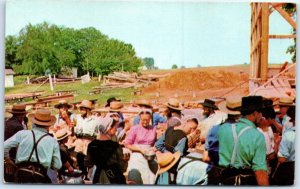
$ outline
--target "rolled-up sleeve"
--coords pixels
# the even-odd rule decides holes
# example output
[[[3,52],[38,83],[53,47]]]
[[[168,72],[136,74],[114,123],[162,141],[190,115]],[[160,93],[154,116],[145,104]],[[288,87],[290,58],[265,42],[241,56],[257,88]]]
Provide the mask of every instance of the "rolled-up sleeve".
[[[165,150],[164,142],[165,140],[165,133],[155,142],[155,146],[159,151],[164,152]]]
[[[21,139],[20,134],[22,133],[17,132],[19,133],[17,133],[8,139],[4,142],[4,156],[5,158],[9,158],[9,153],[10,149],[18,146],[20,142],[20,137]]]
[[[55,141],[54,146],[52,159],[52,163],[51,168],[58,170],[62,167],[62,163],[61,159],[60,152],[59,144]]]
[[[265,140],[263,134],[261,134],[257,137],[256,142],[256,146],[255,153],[254,155],[252,168],[254,171],[263,170],[267,171],[266,156],[266,147]]]

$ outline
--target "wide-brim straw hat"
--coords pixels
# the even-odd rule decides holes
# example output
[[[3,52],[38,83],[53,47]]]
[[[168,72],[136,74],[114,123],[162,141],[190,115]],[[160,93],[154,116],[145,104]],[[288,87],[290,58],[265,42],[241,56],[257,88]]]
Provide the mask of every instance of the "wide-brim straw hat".
[[[93,109],[93,105],[91,101],[89,100],[83,100],[78,106],[80,109],[82,107],[90,109],[90,110]]]
[[[157,162],[159,166],[159,169],[158,174],[161,174],[168,171],[170,169],[177,163],[180,158],[181,155],[179,151],[178,151],[174,153],[169,152],[158,154],[157,155]]]
[[[242,97],[240,96],[230,96],[226,98],[226,100],[221,102],[218,106],[219,110],[228,114],[233,115],[238,115],[242,114],[240,112],[242,100]]]
[[[100,113],[105,112],[103,113],[109,112],[109,108],[98,108],[93,110],[92,111],[92,112],[96,112]]]
[[[176,110],[183,110],[183,109],[178,99],[172,98],[170,98],[166,104],[165,104],[168,108]]]
[[[27,113],[26,109],[26,105],[24,104],[14,104],[12,108],[6,111],[10,112],[8,113],[17,114],[25,114]]]
[[[58,130],[54,135],[54,139],[55,137],[57,141],[59,141],[64,139],[71,135],[71,131],[70,131],[66,129],[60,129],[62,130]]]
[[[56,117],[52,115],[50,111],[46,109],[39,109],[33,114],[29,114],[28,116],[29,120],[33,123],[41,126],[48,127],[52,126],[55,122],[56,121]]]
[[[146,106],[150,108],[154,108],[153,107],[150,102],[151,101],[149,101],[145,99],[139,99],[141,100],[137,100],[136,103],[137,105],[142,106]]]
[[[280,98],[278,104],[280,106],[295,106],[294,99],[290,97],[283,97],[285,98]]]
[[[114,101],[110,103],[109,111],[112,112],[119,112],[123,110],[123,103],[119,101]]]
[[[199,103],[204,107],[207,107],[212,108],[216,110],[219,108],[215,105],[215,101],[209,99],[205,99],[203,103]]]
[[[62,106],[65,105],[69,108],[70,108],[73,106],[69,104],[68,103],[66,100],[61,100],[58,102],[59,103],[53,106],[58,109]]]

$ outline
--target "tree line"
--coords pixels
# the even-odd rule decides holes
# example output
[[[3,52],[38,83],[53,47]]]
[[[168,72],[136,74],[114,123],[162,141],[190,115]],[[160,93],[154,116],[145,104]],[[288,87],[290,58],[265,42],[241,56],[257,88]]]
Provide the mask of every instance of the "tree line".
[[[106,75],[114,71],[119,71],[138,72],[139,68],[143,66],[143,60],[137,56],[134,47],[130,44],[125,43],[116,39],[111,39],[107,36],[103,34],[98,30],[92,27],[80,29],[76,29],[53,25],[52,25],[45,22],[40,24],[34,25],[29,24],[22,29],[17,36],[10,35],[5,38],[5,43],[6,47],[5,52],[5,66],[8,67],[13,68],[17,74],[44,75],[49,69],[52,74],[60,74],[65,67],[77,67],[79,76],[88,72],[92,74],[100,75]]]

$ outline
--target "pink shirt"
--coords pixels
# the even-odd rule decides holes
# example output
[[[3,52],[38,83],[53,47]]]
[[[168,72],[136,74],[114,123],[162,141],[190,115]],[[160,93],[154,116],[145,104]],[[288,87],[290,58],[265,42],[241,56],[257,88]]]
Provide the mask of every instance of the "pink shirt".
[[[132,127],[131,128],[125,140],[125,143],[130,145],[135,144],[144,145],[148,145],[153,146],[156,141],[156,127],[154,126],[149,126],[146,128],[140,125],[136,125]]]

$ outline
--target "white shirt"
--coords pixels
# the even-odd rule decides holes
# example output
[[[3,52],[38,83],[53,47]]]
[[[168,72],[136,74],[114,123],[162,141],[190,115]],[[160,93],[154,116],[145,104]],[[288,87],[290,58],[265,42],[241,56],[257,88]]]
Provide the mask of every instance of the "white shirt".
[[[218,125],[222,123],[224,123],[228,116],[228,114],[220,111],[214,111],[216,112],[210,115],[210,116],[206,118],[202,121],[201,121],[199,125],[201,130],[200,139],[201,139],[205,138],[208,132],[214,125]]]
[[[268,131],[264,131],[260,128],[257,129],[264,135],[266,144],[266,155],[270,154],[274,152],[274,146],[275,144],[274,139],[274,135],[271,127],[268,127]]]
[[[86,118],[82,118],[81,114],[76,116],[77,120],[77,124],[75,128],[75,133],[78,134],[86,134],[92,136],[93,136],[97,135],[98,132],[97,121],[94,116],[91,116]]]

